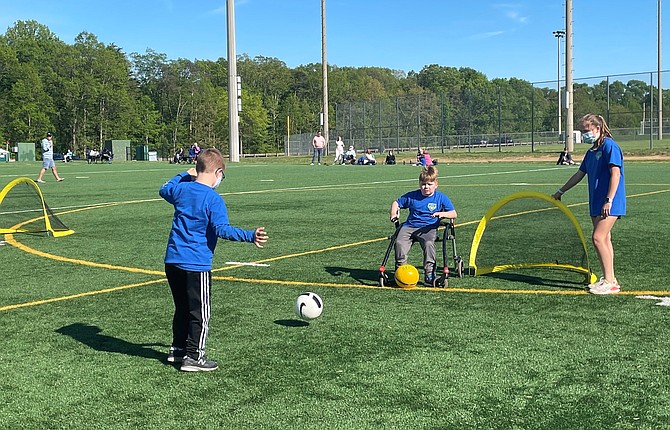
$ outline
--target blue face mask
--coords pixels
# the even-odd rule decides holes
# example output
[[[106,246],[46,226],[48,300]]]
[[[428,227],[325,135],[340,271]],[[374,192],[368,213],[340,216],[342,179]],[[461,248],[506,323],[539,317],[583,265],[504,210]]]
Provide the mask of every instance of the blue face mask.
[[[218,174],[219,172],[222,174],[218,175],[217,173],[216,178],[217,178],[215,182],[212,186],[213,189],[216,189],[220,184],[223,178],[224,180],[225,176],[225,175],[222,169],[218,169],[217,172]]]
[[[597,139],[594,134],[590,131],[582,134],[582,139],[585,143],[590,144],[596,143]]]

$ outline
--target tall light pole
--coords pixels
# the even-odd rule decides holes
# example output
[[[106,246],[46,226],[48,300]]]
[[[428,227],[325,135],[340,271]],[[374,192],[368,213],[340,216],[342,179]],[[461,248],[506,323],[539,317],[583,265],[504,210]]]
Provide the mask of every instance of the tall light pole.
[[[661,25],[662,5],[662,1],[658,0],[658,10],[657,14],[658,24],[657,23],[658,28],[657,32],[658,42],[657,41],[658,49],[657,77],[658,89],[658,140],[663,140],[663,121],[662,123],[663,116],[662,112],[663,100],[662,77],[662,72],[661,74],[662,66],[661,43]]]
[[[560,46],[561,38],[565,37],[565,31],[561,30],[553,31],[553,35],[557,38],[557,84],[558,106],[558,130],[559,140],[561,140],[562,113],[561,92],[561,75],[560,71],[561,67],[561,60],[560,56],[561,52]]]
[[[574,140],[573,136],[574,124],[574,110],[572,93],[573,89],[572,51],[572,0],[566,0],[566,29],[565,40],[566,48],[565,52],[566,58],[566,68],[565,79],[566,83],[565,88],[565,97],[567,113],[566,112],[565,142],[568,152],[572,153],[574,150]]]
[[[323,105],[322,109],[323,119],[323,132],[322,134],[326,142],[326,146],[325,151],[327,151],[329,139],[328,103],[328,89],[327,76],[328,74],[326,48],[326,0],[321,0],[322,30],[322,70],[323,92]]]
[[[229,162],[240,162],[239,133],[239,123],[238,100],[238,92],[236,62],[235,32],[234,15],[234,0],[227,0],[227,34],[228,44],[227,48],[228,56],[228,95],[229,101],[228,105],[229,121]]]

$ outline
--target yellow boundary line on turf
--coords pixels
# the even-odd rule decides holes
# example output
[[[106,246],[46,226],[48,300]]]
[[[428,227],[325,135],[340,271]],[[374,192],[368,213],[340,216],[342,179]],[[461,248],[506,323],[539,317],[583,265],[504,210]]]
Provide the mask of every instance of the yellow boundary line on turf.
[[[295,286],[349,288],[362,288],[380,290],[380,289],[400,291],[433,291],[457,293],[515,294],[557,295],[588,295],[585,289],[565,290],[514,290],[498,289],[476,288],[460,288],[448,287],[444,288],[430,287],[422,287],[418,286],[410,288],[386,287],[381,287],[377,285],[359,284],[326,283],[322,282],[289,281],[252,278],[241,278],[229,276],[213,276],[212,279],[217,280],[233,282],[252,283],[289,285]],[[651,295],[668,294],[670,292],[656,291],[624,291],[617,294],[620,295]]]
[[[13,234],[5,234],[5,242],[27,253],[46,258],[68,263],[100,268],[152,275],[161,276],[161,279],[92,291],[48,299],[34,301],[0,307],[0,311],[3,311],[44,304],[118,291],[164,282],[164,272],[159,271],[100,263],[60,256],[37,250],[16,241]],[[394,287],[380,287],[376,285],[325,283],[229,277],[225,276],[213,276],[213,279],[235,282],[327,287],[425,291],[431,291],[463,293],[498,294],[570,295],[587,295],[587,291],[577,290],[518,290],[467,288],[445,288],[417,287],[405,289],[401,289]],[[347,244],[279,256],[256,261],[253,263],[264,263],[309,255],[387,240],[388,236],[382,238],[370,239]],[[114,206],[125,204],[155,201],[155,199],[124,202],[116,202],[74,209],[58,213],[58,215]],[[617,295],[668,295],[670,291],[623,291]],[[666,189],[630,195],[629,198],[646,196],[670,192],[670,189]],[[233,265],[211,270],[213,273],[241,267],[245,265]],[[458,224],[456,226],[464,226],[478,223],[479,219]],[[587,205],[588,201],[567,205],[573,207]],[[33,221],[29,220],[19,225]]]
[[[160,279],[133,284],[86,292],[65,296],[28,302],[0,307],[0,311],[10,310],[25,307],[33,306],[50,303],[67,300],[83,297],[118,291],[148,285],[165,281],[165,279]]]

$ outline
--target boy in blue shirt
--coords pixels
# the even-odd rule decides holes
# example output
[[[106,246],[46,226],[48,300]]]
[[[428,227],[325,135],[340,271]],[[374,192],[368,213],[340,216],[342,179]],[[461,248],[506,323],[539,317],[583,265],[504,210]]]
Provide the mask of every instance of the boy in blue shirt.
[[[178,174],[161,187],[159,195],[173,205],[175,210],[165,256],[165,272],[172,293],[175,309],[172,325],[173,339],[168,355],[168,362],[181,363],[180,370],[189,372],[217,370],[218,366],[216,362],[205,357],[205,347],[210,316],[211,270],[213,254],[219,237],[233,241],[252,242],[260,249],[269,238],[263,226],[253,230],[244,230],[230,225],[225,202],[215,189],[224,177],[225,164],[221,153],[215,149],[206,149],[199,154],[195,167],[186,172]]]
[[[438,169],[432,165],[422,169],[419,178],[420,189],[405,194],[393,202],[390,209],[390,222],[396,222],[399,218],[399,209],[409,209],[409,215],[400,228],[395,243],[395,268],[407,263],[407,256],[415,239],[419,243],[423,251],[424,284],[432,287],[436,276],[435,271],[436,259],[435,242],[437,238],[437,229],[440,224],[440,218],[448,218],[455,219],[457,215],[455,208],[448,197],[437,190],[438,184]]]

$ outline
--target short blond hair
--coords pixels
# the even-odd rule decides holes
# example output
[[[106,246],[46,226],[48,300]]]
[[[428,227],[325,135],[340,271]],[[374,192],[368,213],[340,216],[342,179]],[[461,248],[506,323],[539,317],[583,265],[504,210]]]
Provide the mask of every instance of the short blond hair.
[[[437,168],[433,166],[428,166],[423,168],[419,176],[419,182],[423,184],[429,182],[436,182],[438,178],[439,173]]]
[[[209,148],[200,152],[197,159],[196,164],[196,172],[200,173],[205,172],[215,172],[219,169],[225,169],[225,165],[223,157],[220,151],[215,148]]]

